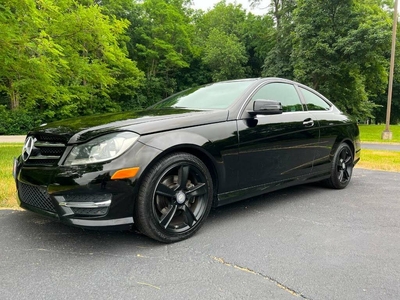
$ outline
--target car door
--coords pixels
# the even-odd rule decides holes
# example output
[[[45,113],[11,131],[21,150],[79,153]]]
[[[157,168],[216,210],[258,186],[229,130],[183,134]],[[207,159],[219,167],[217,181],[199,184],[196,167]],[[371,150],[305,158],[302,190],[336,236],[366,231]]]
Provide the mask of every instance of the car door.
[[[349,120],[345,115],[338,113],[336,114],[332,112],[333,108],[332,104],[325,100],[314,91],[304,87],[298,87],[307,109],[311,114],[313,119],[318,122],[320,129],[320,144],[316,151],[314,160],[313,171],[315,173],[330,173],[332,157],[331,156],[333,147],[338,141],[338,137],[343,137],[347,136],[347,127],[345,126]]]
[[[283,181],[293,181],[311,173],[315,151],[319,137],[319,130],[318,123],[314,121],[311,114],[306,111],[295,86],[289,83],[281,82],[272,82],[264,85],[255,92],[248,103],[242,116],[237,122],[239,141],[239,162],[240,166],[239,177],[240,187],[245,188],[273,183],[277,184]],[[275,115],[258,115],[251,117],[248,112],[252,110],[254,100],[274,100],[280,102],[283,108],[283,113]]]

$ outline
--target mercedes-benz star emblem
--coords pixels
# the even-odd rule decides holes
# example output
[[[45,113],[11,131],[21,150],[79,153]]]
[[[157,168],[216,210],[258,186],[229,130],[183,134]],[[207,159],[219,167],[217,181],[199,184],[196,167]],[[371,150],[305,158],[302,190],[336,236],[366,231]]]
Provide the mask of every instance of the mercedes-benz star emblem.
[[[22,159],[25,161],[27,161],[29,158],[32,152],[34,146],[35,140],[32,136],[31,136],[26,139],[26,140],[22,150]]]
[[[186,200],[186,196],[184,192],[180,191],[176,194],[176,198],[179,205],[180,203],[180,205],[184,203],[185,203]]]

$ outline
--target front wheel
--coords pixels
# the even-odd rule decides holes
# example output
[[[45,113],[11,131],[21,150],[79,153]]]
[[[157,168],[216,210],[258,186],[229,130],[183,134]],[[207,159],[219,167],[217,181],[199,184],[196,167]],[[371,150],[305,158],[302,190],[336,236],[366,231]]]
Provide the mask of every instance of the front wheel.
[[[331,177],[326,181],[328,185],[332,188],[337,189],[342,189],[346,187],[350,182],[354,166],[354,162],[353,153],[349,146],[345,143],[342,143],[338,148],[335,154],[331,169]]]
[[[197,157],[187,153],[175,153],[164,158],[159,161],[146,173],[141,185],[135,207],[135,221],[139,230],[148,236],[162,242],[169,243],[176,242],[187,238],[191,236],[198,230],[205,220],[209,213],[212,205],[213,189],[211,176],[205,164]]]

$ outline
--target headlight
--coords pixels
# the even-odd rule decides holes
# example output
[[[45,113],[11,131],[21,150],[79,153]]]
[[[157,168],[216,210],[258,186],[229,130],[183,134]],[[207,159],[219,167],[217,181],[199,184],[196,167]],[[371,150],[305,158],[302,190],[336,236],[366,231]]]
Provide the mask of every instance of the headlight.
[[[96,138],[84,144],[80,145],[76,145],[72,150],[65,161],[64,165],[76,165],[89,164],[101,162],[110,160],[115,158],[121,155],[137,141],[140,136],[136,134],[131,132],[120,132],[106,135]]]

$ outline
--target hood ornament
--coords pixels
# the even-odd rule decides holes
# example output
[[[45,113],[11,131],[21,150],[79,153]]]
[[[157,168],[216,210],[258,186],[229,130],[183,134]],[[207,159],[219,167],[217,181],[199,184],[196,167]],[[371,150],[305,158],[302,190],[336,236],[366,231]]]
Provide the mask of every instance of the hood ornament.
[[[25,163],[28,160],[32,153],[33,147],[34,149],[34,144],[36,140],[36,139],[31,136],[29,136],[26,140],[22,150],[22,158]]]

